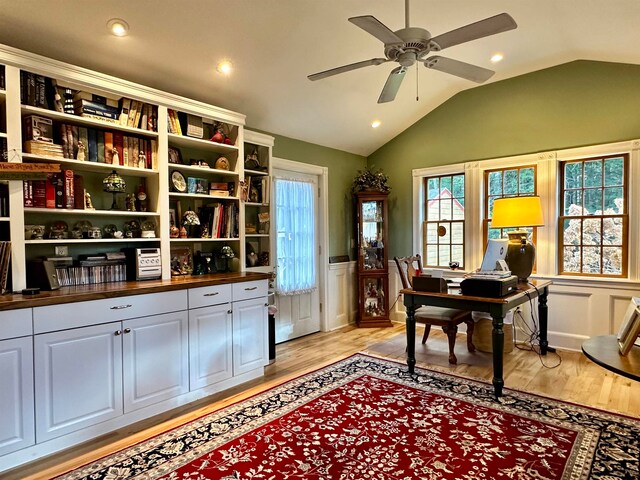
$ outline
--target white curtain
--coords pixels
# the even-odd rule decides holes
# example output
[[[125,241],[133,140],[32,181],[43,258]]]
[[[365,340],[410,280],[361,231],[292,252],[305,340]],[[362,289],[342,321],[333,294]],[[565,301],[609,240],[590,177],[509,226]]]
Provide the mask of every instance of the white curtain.
[[[292,180],[278,178],[274,180],[276,208],[277,256],[276,281],[276,294],[281,295],[292,295],[310,292],[317,288],[316,279],[316,244],[314,196],[315,189],[313,183],[297,180]]]

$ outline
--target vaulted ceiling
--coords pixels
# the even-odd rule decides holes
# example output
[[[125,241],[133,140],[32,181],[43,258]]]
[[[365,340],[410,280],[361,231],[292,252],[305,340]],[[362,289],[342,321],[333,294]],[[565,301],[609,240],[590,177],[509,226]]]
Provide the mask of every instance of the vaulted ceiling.
[[[410,67],[394,102],[378,104],[377,99],[390,71],[398,65],[393,63],[371,66],[312,82],[306,76],[335,67],[383,56],[383,43],[346,19],[353,16],[372,15],[394,31],[405,27],[405,1],[397,0],[139,0],[0,0],[0,43],[15,47],[247,114],[247,126],[361,155],[367,156],[459,91],[477,86],[473,82],[431,69]],[[410,25],[425,28],[434,36],[505,11],[518,23],[517,29],[444,49],[440,55],[497,71],[489,83],[578,59],[640,64],[640,0],[413,0],[410,4]],[[123,18],[130,26],[129,34],[121,38],[111,35],[105,26],[110,18]],[[233,75],[226,77],[216,72],[216,63],[225,57],[234,63]],[[505,60],[493,65],[489,58],[499,51]],[[374,118],[382,121],[379,129],[370,128]]]

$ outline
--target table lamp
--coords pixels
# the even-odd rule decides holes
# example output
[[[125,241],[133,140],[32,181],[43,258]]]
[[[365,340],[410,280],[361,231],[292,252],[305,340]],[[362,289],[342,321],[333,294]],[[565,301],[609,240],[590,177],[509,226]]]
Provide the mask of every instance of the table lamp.
[[[508,232],[509,239],[506,260],[512,273],[517,276],[520,281],[526,281],[531,274],[535,260],[535,246],[527,241],[527,231],[519,228],[526,227],[543,226],[542,208],[539,196],[522,196],[496,199],[493,205],[491,228],[518,228]]]
[[[126,190],[126,183],[124,179],[113,169],[112,173],[103,179],[103,191],[113,194],[113,201],[111,206],[111,210],[117,210],[116,195],[119,193],[124,193]]]

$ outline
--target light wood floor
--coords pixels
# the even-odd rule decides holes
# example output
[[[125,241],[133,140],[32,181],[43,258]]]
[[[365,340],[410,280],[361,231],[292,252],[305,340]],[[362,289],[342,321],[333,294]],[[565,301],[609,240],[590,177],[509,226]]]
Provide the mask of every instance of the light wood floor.
[[[264,389],[357,352],[364,352],[405,361],[405,349],[404,324],[398,324],[386,329],[360,329],[349,327],[334,332],[314,334],[277,346],[277,362],[267,367],[264,378],[252,381],[222,393],[141,422],[33,463],[0,474],[2,480],[48,479],[181,424],[252,395]],[[623,413],[640,419],[640,383],[612,373],[594,364],[577,352],[562,352],[541,357],[530,351],[516,349],[505,355],[504,368],[505,386],[562,400]],[[490,382],[492,377],[492,354],[481,352],[467,354],[464,334],[459,334],[456,346],[458,366],[450,366],[447,361],[446,337],[435,329],[426,345],[421,345],[422,328],[418,327],[416,343],[417,365]]]

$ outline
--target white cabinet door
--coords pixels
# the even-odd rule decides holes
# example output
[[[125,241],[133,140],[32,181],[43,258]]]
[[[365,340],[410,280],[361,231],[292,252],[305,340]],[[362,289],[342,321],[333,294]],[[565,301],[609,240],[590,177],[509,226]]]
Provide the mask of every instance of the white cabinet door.
[[[45,441],[122,415],[122,356],[121,325],[120,321],[106,324],[49,333],[34,336],[35,362],[36,434],[37,442]]]
[[[232,353],[232,317],[231,304],[227,303],[219,305],[189,310],[189,336],[190,358],[190,389],[194,390],[231,378],[233,374]]]
[[[233,353],[234,375],[238,375],[265,366],[268,362],[268,340],[267,336],[268,326],[268,318],[266,297],[233,302]]]
[[[182,311],[123,321],[123,352],[124,408],[125,413],[186,393],[189,389],[188,318],[186,311]]]
[[[24,337],[0,341],[0,456],[26,447],[35,443],[34,419],[33,370],[33,352],[32,337]]]

